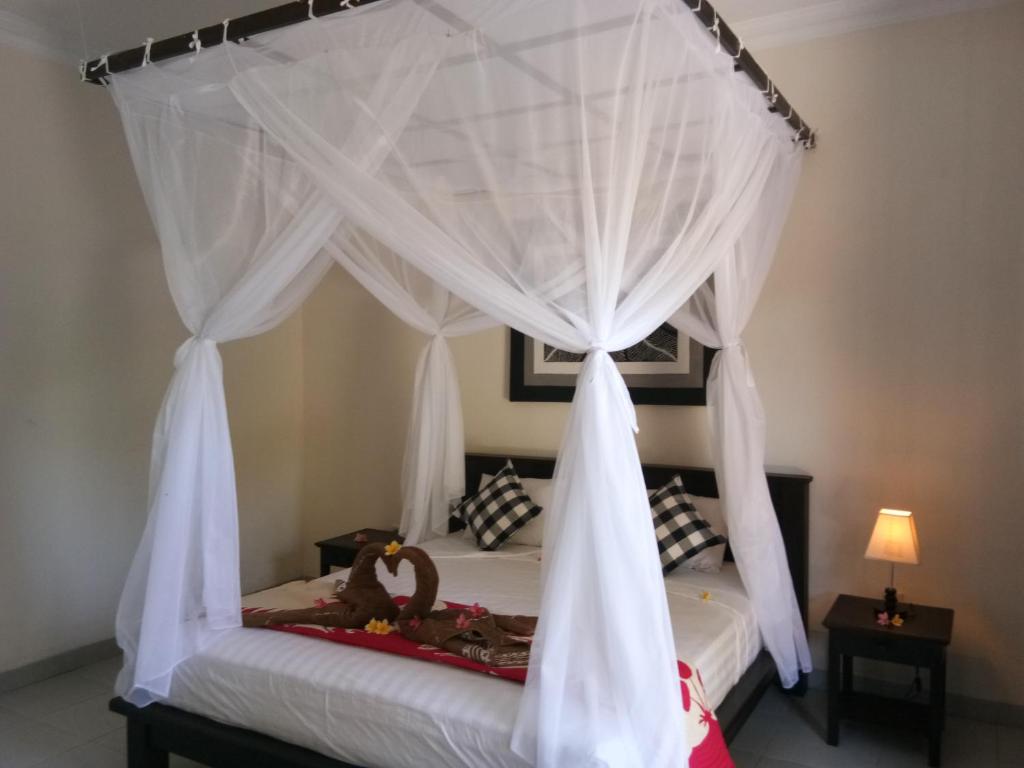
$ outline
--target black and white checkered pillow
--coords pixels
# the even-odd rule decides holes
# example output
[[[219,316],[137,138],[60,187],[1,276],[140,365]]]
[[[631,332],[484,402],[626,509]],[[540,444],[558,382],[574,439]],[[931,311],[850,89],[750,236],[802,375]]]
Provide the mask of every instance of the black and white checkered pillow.
[[[726,543],[726,539],[713,531],[710,524],[699,516],[696,508],[687,496],[680,476],[676,475],[665,485],[651,493],[649,498],[663,572],[667,574],[689,559],[710,547]]]
[[[472,532],[481,550],[496,551],[514,534],[542,511],[541,507],[534,504],[523,487],[510,461],[496,474],[492,480],[474,495],[466,499],[456,507],[453,514],[464,522]]]

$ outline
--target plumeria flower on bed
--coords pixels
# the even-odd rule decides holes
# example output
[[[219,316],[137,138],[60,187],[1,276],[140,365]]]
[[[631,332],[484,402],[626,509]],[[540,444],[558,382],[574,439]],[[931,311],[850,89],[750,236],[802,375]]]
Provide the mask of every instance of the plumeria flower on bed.
[[[468,609],[470,615],[474,618],[478,618],[486,614],[486,610],[480,606],[478,602],[474,602],[472,606]]]
[[[711,592],[706,590],[701,593],[700,597],[703,602],[710,602],[712,598]]]
[[[384,551],[385,555],[394,555],[400,550],[402,545],[398,541],[394,540],[385,546]]]
[[[373,619],[364,627],[365,631],[372,634],[385,635],[389,634],[397,629],[390,624],[389,620],[385,619],[382,620]]]

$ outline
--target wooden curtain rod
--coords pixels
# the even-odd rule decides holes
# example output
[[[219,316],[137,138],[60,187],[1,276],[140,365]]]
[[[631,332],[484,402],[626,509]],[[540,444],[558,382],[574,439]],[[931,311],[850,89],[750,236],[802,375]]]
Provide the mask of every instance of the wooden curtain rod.
[[[104,56],[82,64],[81,71],[83,80],[104,85],[106,76],[145,66],[147,62],[155,62],[195,53],[195,39],[199,40],[202,48],[213,47],[227,40],[238,43],[256,35],[307,21],[312,13],[317,18],[372,4],[380,0],[298,0],[196,30]],[[815,133],[804,121],[792,105],[778,89],[728,25],[718,14],[711,4],[703,0],[682,0],[716,38],[722,50],[733,57],[736,70],[744,72],[765,96],[770,111],[778,113],[796,132],[794,139],[809,149],[815,147]]]
[[[796,132],[795,140],[802,142],[805,148],[810,149],[816,146],[816,133],[802,118],[793,106],[777,88],[757,61],[743,45],[739,37],[719,15],[711,4],[703,0],[682,0],[697,16],[704,25],[716,38],[722,49],[733,57],[736,69],[745,73],[748,77],[766,97],[769,111],[778,113]]]

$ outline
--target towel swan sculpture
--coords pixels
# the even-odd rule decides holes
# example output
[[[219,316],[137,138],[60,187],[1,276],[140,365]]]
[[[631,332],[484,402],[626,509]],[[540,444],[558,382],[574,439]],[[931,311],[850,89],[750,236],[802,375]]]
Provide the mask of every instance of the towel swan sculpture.
[[[280,624],[309,624],[346,628],[362,628],[372,620],[400,620],[430,614],[436,599],[439,578],[436,568],[426,552],[416,547],[402,547],[388,555],[389,546],[382,543],[370,543],[361,548],[353,564],[349,578],[343,589],[336,594],[337,601],[313,608],[243,613],[243,626],[252,628]],[[389,572],[396,577],[400,561],[407,560],[412,562],[415,574],[416,588],[408,603],[400,609],[377,578],[376,565],[378,560],[382,561]]]
[[[348,582],[336,595],[337,601],[306,609],[249,612],[243,613],[243,625],[247,627],[264,627],[281,624],[309,624],[350,629],[368,628],[372,620],[390,622],[408,640],[441,648],[484,664],[499,666],[524,666],[528,661],[530,641],[536,627],[536,617],[497,615],[477,605],[464,608],[435,607],[439,583],[439,574],[430,556],[418,547],[402,547],[395,542],[388,545],[377,543],[368,544],[361,549],[354,562]],[[400,609],[377,578],[376,564],[380,559],[389,572],[396,577],[400,562],[407,560],[413,564],[416,585],[414,594]]]
[[[397,576],[398,563],[404,559],[412,563],[414,569],[415,583],[414,593],[398,615],[397,620],[403,621],[417,617],[425,617],[433,610],[437,597],[439,582],[439,574],[433,561],[425,551],[417,547],[402,547],[384,562],[392,574]]]

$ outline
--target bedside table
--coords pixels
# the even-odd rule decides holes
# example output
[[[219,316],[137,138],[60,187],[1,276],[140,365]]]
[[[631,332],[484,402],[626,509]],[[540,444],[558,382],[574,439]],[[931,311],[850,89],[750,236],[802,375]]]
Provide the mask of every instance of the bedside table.
[[[326,576],[333,565],[342,568],[350,568],[364,543],[377,542],[389,543],[394,540],[401,542],[403,540],[396,530],[383,530],[366,528],[314,543],[320,550],[320,576]],[[364,542],[355,542],[356,534],[365,534],[368,539]]]
[[[878,599],[839,595],[823,622],[829,631],[827,744],[838,746],[840,716],[847,716],[924,730],[928,733],[928,766],[940,766],[941,738],[945,716],[946,649],[951,640],[954,612],[949,609],[916,605],[910,607],[908,616],[901,627],[879,626],[875,620],[875,609],[881,604]],[[925,704],[853,691],[853,660],[855,656],[929,668],[929,703]]]

